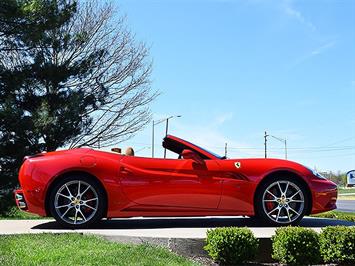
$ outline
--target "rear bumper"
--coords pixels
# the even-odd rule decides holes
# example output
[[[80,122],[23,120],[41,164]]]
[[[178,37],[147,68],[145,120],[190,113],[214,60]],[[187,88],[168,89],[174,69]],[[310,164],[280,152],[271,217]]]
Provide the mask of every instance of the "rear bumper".
[[[14,191],[14,196],[17,207],[21,210],[27,212],[35,214],[42,216],[46,216],[46,214],[45,210],[42,206],[38,200],[37,193],[32,192],[34,191],[22,189],[21,188],[19,189]]]

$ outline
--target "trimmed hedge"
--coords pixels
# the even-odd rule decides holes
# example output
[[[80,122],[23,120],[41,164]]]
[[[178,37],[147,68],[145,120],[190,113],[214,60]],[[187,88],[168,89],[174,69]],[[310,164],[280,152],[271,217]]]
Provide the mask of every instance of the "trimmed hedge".
[[[330,262],[335,263],[348,263],[355,264],[355,227],[336,226],[332,227],[327,227],[323,229],[320,235],[320,251],[323,259],[326,263]]]
[[[272,250],[273,248],[272,258],[284,264],[292,264],[296,265],[303,264],[301,265],[314,264],[319,263],[321,259],[319,247],[319,236],[314,230],[306,228],[298,227],[284,227],[276,229],[276,234],[272,238]]]
[[[274,236],[271,238],[272,242],[272,258],[283,264],[304,265],[316,264],[321,262],[328,263],[346,264],[355,265],[355,227],[337,226],[328,226],[322,230],[322,234],[317,234],[314,230],[300,227],[282,227],[277,229]],[[207,231],[206,245],[204,248],[213,259],[221,264],[234,265],[239,265],[254,259],[259,246],[259,241],[254,236],[250,229],[246,228],[228,227],[226,228],[218,228]]]
[[[211,229],[207,231],[206,245],[204,248],[213,259],[218,262],[222,264],[229,264],[233,265],[240,264],[245,262],[250,261],[254,258],[258,249],[259,243],[257,237],[256,239],[251,230],[247,228],[227,227],[221,228]]]

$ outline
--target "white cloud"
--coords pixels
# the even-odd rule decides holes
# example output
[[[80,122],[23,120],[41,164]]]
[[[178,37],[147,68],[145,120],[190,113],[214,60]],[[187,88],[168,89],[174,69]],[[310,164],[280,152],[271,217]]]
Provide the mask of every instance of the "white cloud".
[[[310,55],[312,56],[321,54],[323,53],[334,46],[336,42],[335,41],[331,41],[327,43],[319,47],[318,47],[312,51]]]
[[[317,47],[305,55],[296,60],[290,67],[293,67],[302,63],[316,56],[323,54],[333,47],[335,46],[336,42],[335,40],[332,40],[318,47]]]
[[[317,29],[315,25],[309,20],[305,18],[303,14],[292,5],[292,1],[288,0],[284,0],[283,2],[282,0],[282,7],[285,14],[292,18],[293,18],[310,29],[312,31],[316,31]]]
[[[224,123],[227,121],[231,120],[233,118],[234,114],[231,112],[227,112],[229,113],[225,113],[218,115],[215,119],[217,127],[219,125],[225,124]]]

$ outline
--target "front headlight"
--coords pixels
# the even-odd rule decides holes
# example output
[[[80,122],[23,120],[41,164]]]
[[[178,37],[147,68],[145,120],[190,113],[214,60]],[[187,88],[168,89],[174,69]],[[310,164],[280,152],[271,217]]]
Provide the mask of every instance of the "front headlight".
[[[308,168],[313,174],[315,176],[321,179],[326,179],[324,180],[328,179],[321,174],[315,170]]]

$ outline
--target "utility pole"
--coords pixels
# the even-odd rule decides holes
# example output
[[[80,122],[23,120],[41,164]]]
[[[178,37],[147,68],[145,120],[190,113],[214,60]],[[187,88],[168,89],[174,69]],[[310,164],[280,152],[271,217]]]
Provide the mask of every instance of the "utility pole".
[[[225,143],[225,158],[227,158],[227,143]]]
[[[280,138],[272,135],[270,135],[271,137],[283,143],[284,144],[285,154],[285,158],[287,161],[287,140],[285,139]]]
[[[269,137],[269,136],[283,143],[284,144],[285,154],[285,159],[287,160],[288,155],[287,150],[287,141],[285,137],[285,139],[277,137],[272,135],[268,135],[266,131],[265,132],[264,138],[265,140],[264,144],[265,146],[265,158],[267,158],[267,137]]]
[[[168,134],[168,129],[169,119],[173,117],[172,115],[171,117],[167,118],[166,121],[166,125],[165,138]],[[164,160],[166,158],[166,154],[167,152],[166,148],[164,148]]]
[[[168,129],[169,119],[171,118],[167,118],[166,121],[166,125],[165,138],[168,134]]]
[[[175,116],[171,116],[167,118],[166,119],[166,127],[165,138],[168,134],[168,131],[169,119],[176,117],[178,118],[182,116],[180,115],[173,115]],[[166,158],[166,154],[167,152],[166,148],[164,148],[164,158]]]
[[[264,142],[265,154],[265,158],[267,158],[267,138],[268,136],[266,131],[265,130],[264,137]]]
[[[156,121],[153,120],[152,125],[152,158],[154,158],[154,127],[159,124],[165,121],[166,121],[165,137],[167,136],[168,132],[168,125],[169,119],[176,117],[181,117],[181,115],[175,115],[173,116],[172,116]],[[164,149],[164,158],[166,158],[166,149]]]
[[[154,158],[154,151],[155,139],[155,135],[154,137],[155,132],[154,127],[159,124],[165,121],[167,119],[160,119],[162,120],[154,121],[153,119],[152,126],[152,158]]]

